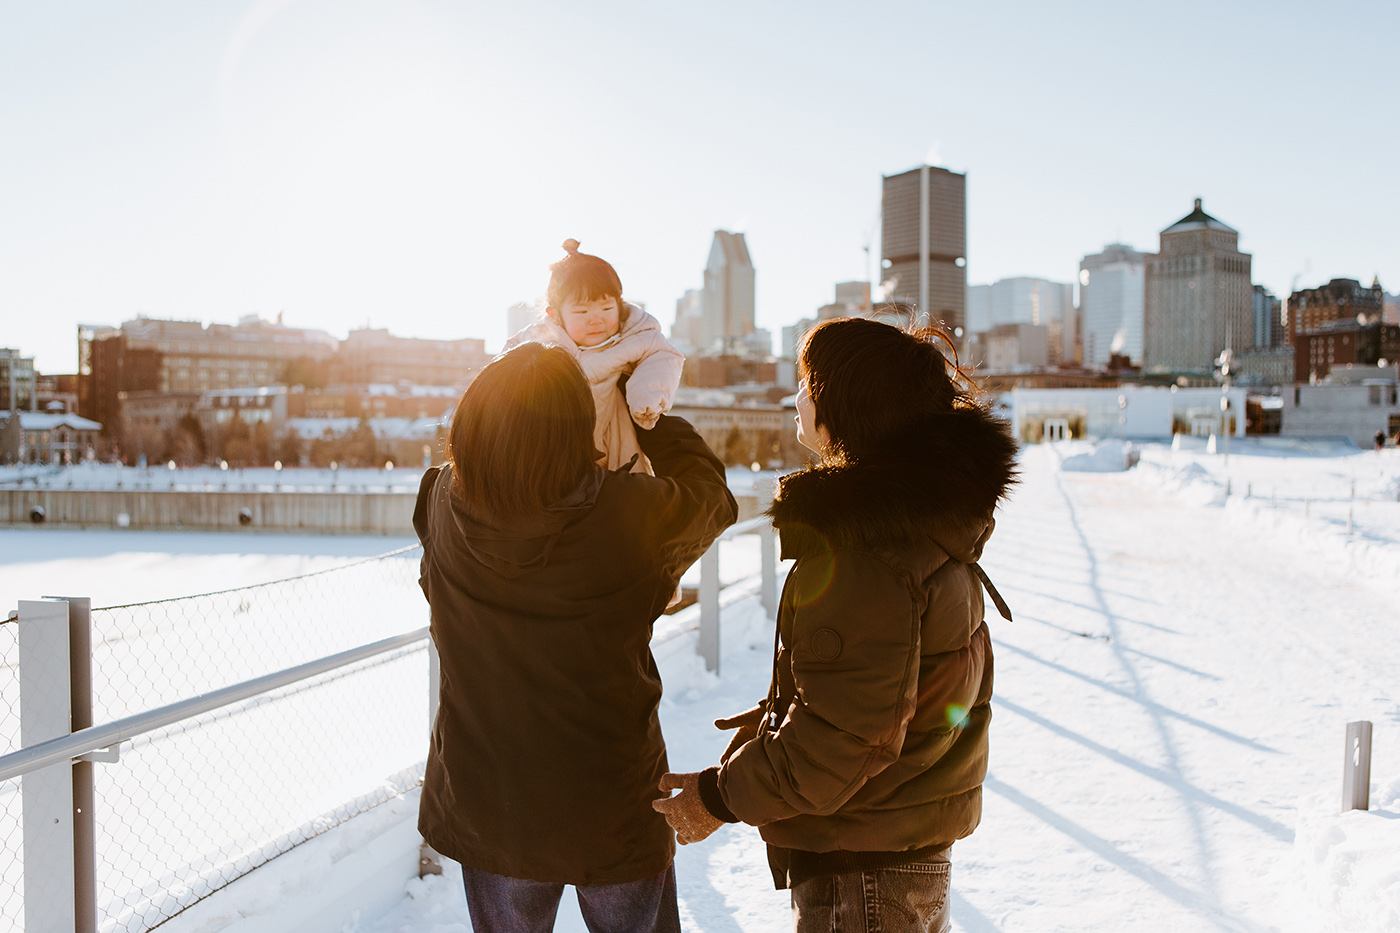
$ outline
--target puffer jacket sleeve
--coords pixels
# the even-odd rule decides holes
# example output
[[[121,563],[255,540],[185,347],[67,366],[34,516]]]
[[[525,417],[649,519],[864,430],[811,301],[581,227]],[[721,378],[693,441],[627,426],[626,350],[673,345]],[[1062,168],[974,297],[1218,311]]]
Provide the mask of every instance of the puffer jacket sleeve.
[[[423,555],[420,561],[420,587],[426,597],[431,598],[428,587],[429,539],[429,515],[430,501],[437,482],[442,472],[448,469],[445,464],[428,468],[420,482],[420,488],[416,499],[412,523],[423,549]]]
[[[796,697],[778,729],[746,744],[718,770],[718,789],[725,805],[738,819],[756,826],[802,814],[833,814],[871,778],[899,759],[907,727],[916,709],[921,641],[920,613],[906,580],[878,557],[862,552],[839,549],[799,562],[784,594],[793,615],[788,645]]]
[[[632,419],[644,429],[652,429],[659,417],[671,408],[682,376],[684,357],[666,338],[659,321],[639,306],[629,303],[621,342],[613,352],[618,360],[611,370],[629,373],[626,391],[626,400]]]
[[[648,348],[637,364],[627,383],[626,396],[632,417],[641,427],[651,429],[659,417],[671,408],[682,376],[684,357],[658,330],[646,332]]]

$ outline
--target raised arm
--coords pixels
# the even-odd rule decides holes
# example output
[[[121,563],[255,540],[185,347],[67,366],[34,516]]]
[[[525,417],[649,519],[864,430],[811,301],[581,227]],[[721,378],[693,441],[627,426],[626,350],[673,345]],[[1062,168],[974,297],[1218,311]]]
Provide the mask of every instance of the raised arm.
[[[727,486],[724,466],[689,423],[680,417],[660,415],[651,430],[638,427],[637,435],[639,446],[651,462],[657,480],[661,481],[654,506],[644,519],[648,533],[657,544],[664,571],[677,577],[706,550],[718,535],[737,519],[737,505]]]

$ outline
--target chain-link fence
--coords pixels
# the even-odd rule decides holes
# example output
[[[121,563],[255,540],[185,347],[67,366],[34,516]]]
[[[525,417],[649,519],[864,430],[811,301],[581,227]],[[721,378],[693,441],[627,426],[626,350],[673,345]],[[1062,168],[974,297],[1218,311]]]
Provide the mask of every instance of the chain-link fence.
[[[146,931],[290,848],[419,784],[427,745],[429,694],[427,641],[420,641],[147,733],[121,746],[119,761],[94,764],[97,926],[104,930]],[[419,548],[413,547],[331,570],[281,581],[197,596],[91,610],[93,721],[100,725],[426,626],[429,612],[417,584]],[[0,927],[22,929],[19,778],[0,785],[6,809],[0,817]],[[14,665],[9,655],[0,714],[15,719],[10,748],[18,747],[18,704],[10,699]],[[15,640],[7,625],[0,627],[0,646]]]
[[[21,929],[23,910],[23,874],[17,870],[22,858],[22,783],[19,777],[0,782],[0,870],[0,922],[0,929]],[[0,747],[7,751],[20,748],[20,688],[18,674],[19,649],[17,620],[5,617],[6,611],[0,611],[0,684]]]

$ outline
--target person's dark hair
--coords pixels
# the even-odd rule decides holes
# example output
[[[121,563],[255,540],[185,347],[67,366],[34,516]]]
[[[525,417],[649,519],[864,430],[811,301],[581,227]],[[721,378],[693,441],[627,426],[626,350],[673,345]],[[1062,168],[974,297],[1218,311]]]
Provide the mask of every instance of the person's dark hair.
[[[540,511],[564,498],[595,465],[594,430],[596,414],[591,392],[578,362],[563,348],[525,342],[492,360],[476,377],[457,404],[449,433],[448,456],[456,481],[455,491],[479,514],[498,521],[508,521]]]
[[[599,257],[579,252],[579,240],[569,239],[562,244],[567,256],[550,266],[551,273],[546,292],[548,307],[560,312],[564,303],[570,300],[592,301],[609,297],[617,299],[619,303],[619,313],[623,313],[622,300],[622,286],[619,276],[611,265]]]
[[[939,327],[925,327],[909,331],[870,319],[846,318],[822,322],[806,334],[799,351],[799,373],[806,381],[818,424],[830,434],[833,459],[853,461],[896,453],[909,432],[925,428],[931,417],[978,405],[978,388],[958,369],[955,346],[947,332]],[[946,346],[953,358],[946,357],[939,344]]]

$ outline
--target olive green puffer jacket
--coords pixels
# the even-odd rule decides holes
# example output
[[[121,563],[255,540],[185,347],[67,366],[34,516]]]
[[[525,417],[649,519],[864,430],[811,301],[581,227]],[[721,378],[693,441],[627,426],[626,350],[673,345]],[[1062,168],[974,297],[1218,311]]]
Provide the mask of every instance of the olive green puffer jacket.
[[[783,557],[795,559],[780,602],[774,677],[759,735],[701,778],[701,796],[716,816],[757,825],[770,847],[802,853],[839,853],[892,855],[944,846],[970,834],[980,821],[982,782],[986,774],[993,674],[991,640],[983,617],[982,572],[976,564],[994,526],[992,510],[1014,480],[1015,444],[1003,423],[977,408],[945,414],[891,459],[808,470],[786,477],[771,512],[781,536]]]

